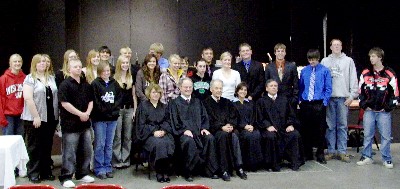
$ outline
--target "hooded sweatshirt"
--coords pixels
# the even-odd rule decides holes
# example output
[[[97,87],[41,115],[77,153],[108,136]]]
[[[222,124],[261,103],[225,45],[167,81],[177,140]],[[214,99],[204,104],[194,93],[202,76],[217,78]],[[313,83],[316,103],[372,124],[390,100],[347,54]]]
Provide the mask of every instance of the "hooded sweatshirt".
[[[107,83],[98,76],[91,84],[94,93],[93,110],[91,116],[94,122],[101,121],[114,121],[118,120],[120,107],[121,105],[122,95],[120,86],[114,78],[110,78],[110,79]]]
[[[4,74],[0,78],[0,104],[1,108],[0,113],[0,126],[7,126],[8,124],[5,116],[17,116],[21,115],[24,105],[24,101],[22,93],[23,89],[23,82],[26,76],[21,70],[17,75],[12,73],[10,69],[7,69]]]
[[[321,64],[325,66],[330,69],[332,78],[332,97],[343,97],[347,98],[354,99],[358,97],[358,87],[357,74],[355,64],[352,58],[348,57],[345,53],[341,53],[338,57],[332,54],[322,59]]]

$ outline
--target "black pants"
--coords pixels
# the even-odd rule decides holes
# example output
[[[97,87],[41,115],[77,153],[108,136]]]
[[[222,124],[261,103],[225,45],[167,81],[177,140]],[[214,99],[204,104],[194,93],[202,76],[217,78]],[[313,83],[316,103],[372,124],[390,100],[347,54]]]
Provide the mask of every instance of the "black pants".
[[[322,99],[317,101],[305,101],[301,102],[300,107],[300,111],[302,136],[304,143],[304,152],[307,159],[311,159],[313,156],[312,151],[312,147],[316,147],[317,149],[316,155],[321,157],[324,153],[324,149],[326,140],[325,141],[326,121],[326,108],[323,104]]]
[[[49,123],[45,122],[41,122],[41,126],[39,128],[35,128],[32,121],[24,121],[24,125],[27,137],[27,149],[29,157],[30,158],[27,164],[28,178],[38,178],[40,175],[45,176],[52,174],[51,167],[52,162],[51,159],[51,154],[53,142],[53,137],[55,130],[57,121],[50,121]]]

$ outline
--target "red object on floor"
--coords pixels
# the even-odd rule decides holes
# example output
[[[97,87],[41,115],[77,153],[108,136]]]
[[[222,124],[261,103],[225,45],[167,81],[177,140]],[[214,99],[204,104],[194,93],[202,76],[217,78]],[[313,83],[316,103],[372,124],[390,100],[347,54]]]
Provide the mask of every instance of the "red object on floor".
[[[46,185],[34,184],[29,184],[27,185],[18,185],[10,187],[9,189],[56,189],[56,188],[50,185]]]
[[[196,184],[188,184],[186,185],[171,185],[163,187],[162,189],[210,189],[212,188],[204,185]]]
[[[76,185],[75,189],[125,189],[125,188],[119,185],[115,184],[82,184],[77,186]]]

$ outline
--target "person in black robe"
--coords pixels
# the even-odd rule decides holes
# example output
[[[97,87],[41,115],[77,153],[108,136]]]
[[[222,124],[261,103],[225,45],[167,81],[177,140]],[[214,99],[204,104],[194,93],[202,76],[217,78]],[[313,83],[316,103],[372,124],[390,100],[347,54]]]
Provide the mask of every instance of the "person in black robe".
[[[243,165],[240,147],[239,139],[235,133],[234,130],[238,123],[237,116],[237,112],[232,102],[225,98],[221,97],[222,93],[223,83],[220,79],[216,79],[211,81],[211,93],[213,94],[204,100],[204,105],[207,111],[210,121],[210,130],[212,134],[214,134],[216,141],[216,150],[221,173],[222,173],[222,179],[225,181],[230,181],[230,176],[233,169],[235,169],[238,176],[243,179],[247,179],[247,174],[243,171],[242,166]]]
[[[238,84],[236,88],[235,93],[236,99],[232,102],[236,108],[238,112],[238,126],[237,128],[240,133],[239,136],[243,162],[243,166],[244,170],[251,171],[257,171],[258,167],[261,163],[263,159],[261,148],[261,136],[259,130],[255,126],[256,121],[255,110],[255,103],[245,98],[247,95],[247,84],[244,82]]]
[[[295,119],[295,115],[291,105],[285,96],[277,96],[278,84],[274,79],[269,79],[266,83],[266,91],[269,93],[257,101],[257,125],[262,137],[262,148],[264,156],[264,162],[266,168],[276,172],[280,171],[280,164],[283,159],[290,161],[290,168],[296,172],[299,168],[300,164],[299,159],[299,145],[301,138],[300,134],[293,126]]]
[[[170,178],[168,177],[170,160],[174,153],[175,146],[173,136],[171,135],[172,129],[168,122],[168,118],[167,109],[166,105],[159,101],[161,97],[162,93],[162,89],[156,84],[150,84],[145,91],[148,101],[142,101],[139,106],[136,113],[136,131],[137,137],[143,144],[143,148],[149,153],[150,157],[151,165],[155,168],[157,180],[159,182],[170,182]]]
[[[214,136],[208,131],[209,127],[209,121],[206,110],[199,99],[190,97],[193,91],[193,82],[188,78],[184,78],[179,81],[179,85],[181,93],[177,98],[169,102],[170,123],[172,127],[174,136],[175,136],[177,145],[180,147],[182,160],[184,162],[183,175],[186,181],[191,182],[193,181],[192,175],[196,167],[201,167],[204,175],[214,179],[218,179],[216,172],[218,169],[218,165],[216,157]]]

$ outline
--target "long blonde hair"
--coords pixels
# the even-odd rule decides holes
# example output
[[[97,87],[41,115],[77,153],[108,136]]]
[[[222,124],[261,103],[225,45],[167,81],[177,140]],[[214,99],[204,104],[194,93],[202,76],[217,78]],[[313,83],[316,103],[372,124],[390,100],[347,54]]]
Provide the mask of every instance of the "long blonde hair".
[[[85,76],[87,81],[89,84],[95,79],[96,79],[96,78],[93,73],[93,69],[94,67],[92,63],[91,64],[91,59],[96,56],[96,55],[100,53],[99,52],[93,49],[89,51],[86,59],[86,72]]]
[[[64,77],[65,78],[67,78],[69,75],[68,69],[69,65],[68,66],[69,54],[70,54],[74,52],[77,56],[77,59],[79,59],[79,57],[76,51],[72,49],[67,50],[64,54],[64,60],[63,65],[61,70],[62,70]]]
[[[121,66],[123,61],[125,58],[129,60],[128,58],[123,55],[120,55],[117,60],[117,63],[115,69],[114,79],[118,82],[122,89],[123,87],[123,83],[121,78],[122,74],[122,70]],[[132,76],[131,73],[131,69],[130,64],[127,72],[126,75],[126,82],[127,88],[125,89],[129,89],[132,88],[133,82]]]
[[[38,54],[34,55],[31,62],[31,66],[30,71],[32,78],[37,79],[36,74],[37,76],[37,63],[39,63],[42,59],[43,58],[47,58],[43,55],[41,54]],[[47,78],[49,78],[49,70],[46,65],[46,69],[44,75]]]

